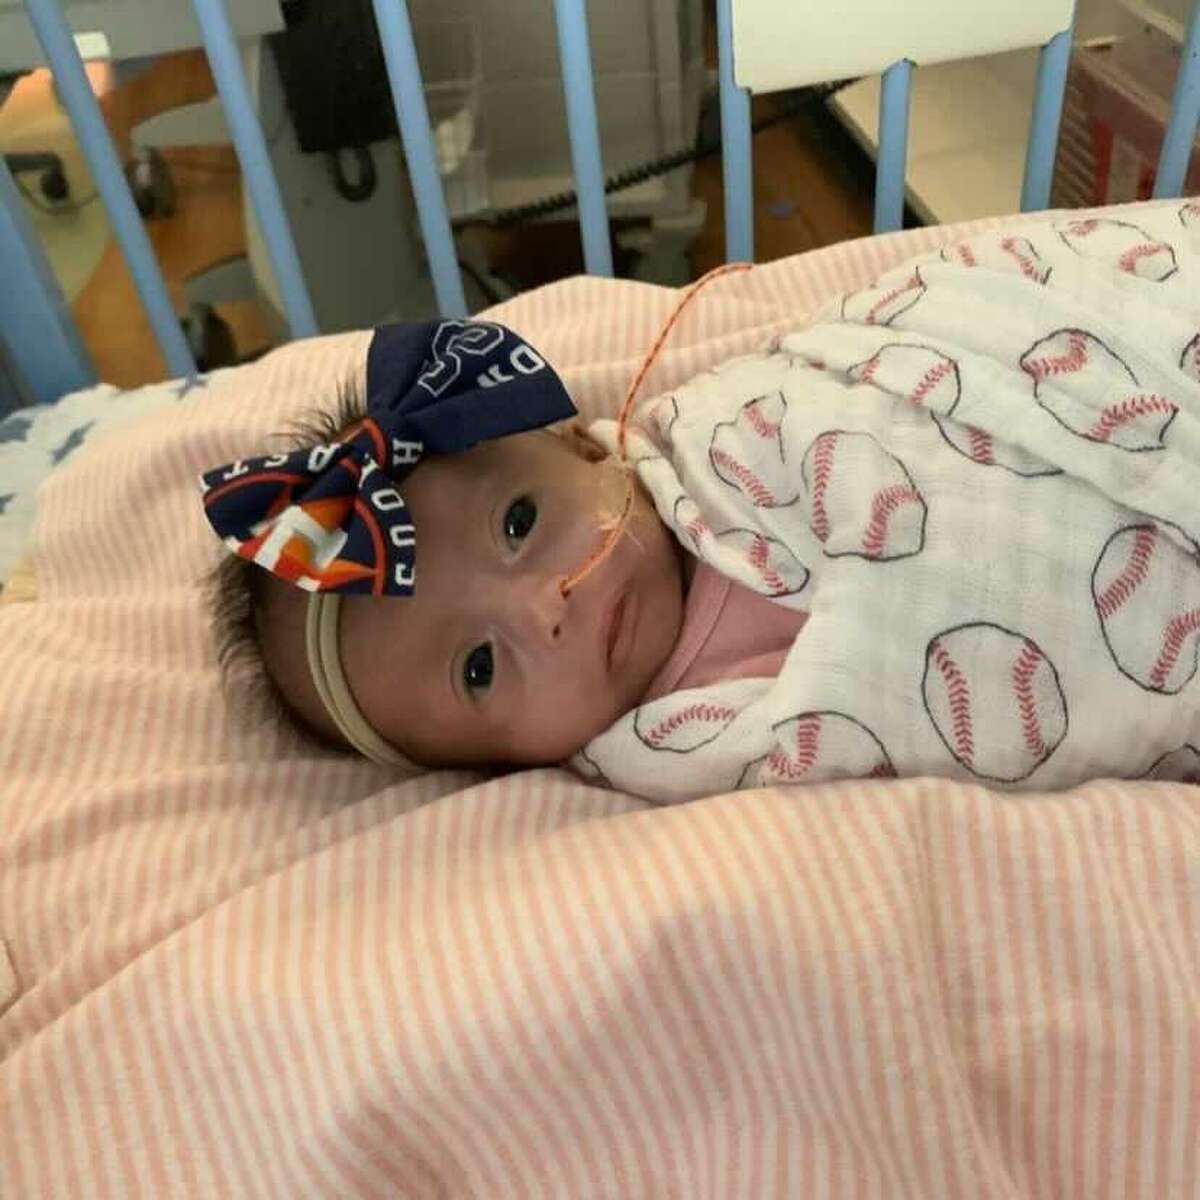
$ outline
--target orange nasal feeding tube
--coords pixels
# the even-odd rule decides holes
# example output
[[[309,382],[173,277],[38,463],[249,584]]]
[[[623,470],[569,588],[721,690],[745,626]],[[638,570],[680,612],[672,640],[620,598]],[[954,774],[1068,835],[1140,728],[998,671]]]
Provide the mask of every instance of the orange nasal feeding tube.
[[[559,586],[562,595],[566,596],[611,553],[624,532],[633,509],[634,491],[633,471],[626,459],[627,428],[639,388],[685,308],[703,287],[720,276],[751,269],[752,263],[728,263],[709,271],[691,286],[680,299],[664,324],[654,342],[644,357],[623,401],[618,417],[618,464],[625,476],[625,494],[621,514],[600,545],[575,571],[562,579]]]

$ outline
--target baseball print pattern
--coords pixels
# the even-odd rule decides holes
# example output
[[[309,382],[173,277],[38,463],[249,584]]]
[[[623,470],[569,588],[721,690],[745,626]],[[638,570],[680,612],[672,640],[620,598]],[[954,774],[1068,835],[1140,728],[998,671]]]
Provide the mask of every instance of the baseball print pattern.
[[[1193,380],[1200,383],[1200,330],[1188,342],[1180,356],[1180,369]]]
[[[831,558],[849,555],[875,560],[899,559],[919,553],[923,546],[927,511],[924,499],[901,461],[886,451],[870,434],[841,430],[826,430],[815,437],[802,462],[802,477],[809,501],[811,530]]]
[[[952,415],[961,398],[962,386],[959,365],[955,360],[930,347],[906,343],[887,343],[868,359],[850,366],[846,374],[851,380],[861,383],[873,383],[894,395],[903,396],[911,405],[945,416]]]
[[[771,787],[856,778],[945,774],[1007,789],[1069,787],[1100,775],[1200,781],[1200,340],[1200,202],[1171,202],[1098,217],[1056,215],[962,238],[822,308],[809,324],[773,337],[766,351],[733,359],[650,403],[663,457],[637,469],[684,548],[739,584],[808,616],[773,678],[732,678],[650,703],[621,721],[593,759],[618,786],[674,800],[722,786]]]
[[[980,778],[1009,783],[1026,779],[1054,753],[1068,731],[1067,703],[1055,667],[1032,639],[989,622],[975,622],[948,629],[928,642],[922,689],[926,712],[948,750],[965,769]]]
[[[931,413],[933,421],[947,444],[960,454],[980,466],[1001,468],[1014,474],[1030,478],[1060,475],[1062,470],[1049,464],[1044,460],[975,426],[947,420]]]
[[[571,759],[570,764],[572,770],[587,782],[600,787],[611,788],[612,784],[601,768],[586,750],[582,750]]]
[[[981,466],[997,466],[1019,475],[1030,477],[1059,474],[1059,468],[972,425],[945,419],[954,415],[962,396],[963,385],[960,366],[954,359],[930,347],[914,343],[887,343],[869,358],[850,367],[846,375],[855,382],[876,384],[895,396],[901,396],[915,407],[926,409],[944,439],[955,451]],[[971,243],[956,244],[960,250]],[[1027,239],[1019,239],[1032,250]]]
[[[1167,431],[1179,408],[1170,397],[1140,387],[1136,375],[1122,358],[1094,334],[1080,329],[1060,329],[1038,341],[1020,357],[1020,366],[1033,380],[1035,399],[1060,423],[1083,438],[1132,452],[1162,450]]]
[[[1147,691],[1171,694],[1181,691],[1195,676],[1200,635],[1200,561],[1195,554],[1186,554],[1155,522],[1120,528],[1106,543],[1093,570],[1091,594],[1107,647],[1120,671]]]
[[[701,558],[707,557],[702,548],[706,540],[713,538],[712,531],[704,520],[697,505],[690,497],[683,495],[676,500],[673,509],[673,520],[676,531],[681,534],[694,553]]]
[[[651,419],[658,432],[660,439],[669,440],[674,426],[679,416],[679,407],[677,398],[673,395],[668,395],[656,403],[651,413]]]
[[[845,321],[870,325],[891,325],[898,317],[912,309],[926,292],[926,285],[919,269],[915,268],[894,286],[876,286],[847,296],[842,300],[841,315]]]
[[[1029,238],[1015,234],[992,233],[959,240],[939,252],[943,261],[995,271],[1019,274],[1032,282],[1044,285],[1049,280],[1052,270],[1043,258]]]
[[[1174,275],[1177,269],[1176,255],[1170,244],[1156,238],[1139,226],[1130,222],[1106,218],[1087,218],[1068,221],[1055,227],[1062,241],[1076,254],[1147,281],[1162,282]]]
[[[1189,743],[1159,757],[1142,777],[1151,780],[1180,782],[1195,785],[1200,783],[1200,753],[1195,746]]]
[[[790,505],[799,498],[799,486],[795,472],[787,462],[781,430],[788,404],[781,393],[754,398],[741,409],[734,421],[718,423],[714,431],[709,450],[709,459],[716,476],[729,486],[741,491],[755,507],[771,508]]]
[[[714,539],[718,550],[731,551],[741,569],[737,577],[756,592],[776,598],[796,594],[808,586],[810,571],[785,544],[774,538],[752,529],[735,528],[718,533]]]
[[[740,713],[735,705],[691,692],[686,692],[639,708],[634,715],[633,730],[640,742],[651,750],[676,754],[692,753],[718,738]]]
[[[742,788],[771,786],[804,782],[815,774],[825,780],[841,778],[895,778],[895,767],[878,737],[857,720],[843,713],[826,711],[802,713],[775,726],[779,745],[769,753],[751,762],[744,771],[738,784]]]

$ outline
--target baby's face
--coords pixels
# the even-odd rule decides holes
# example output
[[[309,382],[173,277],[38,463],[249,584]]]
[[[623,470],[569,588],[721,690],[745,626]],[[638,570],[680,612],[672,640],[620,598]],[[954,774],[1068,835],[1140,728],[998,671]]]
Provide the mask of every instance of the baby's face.
[[[541,431],[488,442],[456,457],[426,460],[406,481],[403,493],[417,530],[416,591],[410,598],[356,597],[342,606],[341,637],[342,667],[367,722],[398,748],[427,765],[546,764],[567,758],[636,704],[675,646],[682,621],[683,589],[680,551],[639,486],[631,519],[612,553],[565,598],[559,585],[599,547],[604,535],[600,522],[621,512],[624,478],[614,465],[559,437]]]

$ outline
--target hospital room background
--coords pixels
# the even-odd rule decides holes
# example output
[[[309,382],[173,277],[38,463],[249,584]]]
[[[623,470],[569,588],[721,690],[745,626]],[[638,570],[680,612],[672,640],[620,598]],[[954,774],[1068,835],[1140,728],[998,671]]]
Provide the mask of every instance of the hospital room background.
[[[436,310],[370,0],[241,0],[229,12],[322,333],[432,315]],[[202,370],[252,360],[287,338],[283,309],[188,0],[115,0],[68,5],[66,12],[194,356]],[[584,269],[551,0],[414,0],[410,8],[441,180],[470,311]],[[616,275],[675,286],[694,278],[725,259],[714,6],[700,0],[607,0],[589,5],[591,54]],[[163,378],[164,365],[81,151],[19,0],[0,0],[0,148],[99,378],[125,388]],[[1050,205],[1067,209],[1149,197],[1188,9],[1187,0],[1079,0]],[[760,262],[870,234],[880,85],[876,77],[754,97],[753,110],[754,257]],[[1038,53],[1031,49],[928,66],[913,75],[904,224],[947,224],[1017,210]],[[0,367],[0,412],[23,404],[20,373]],[[1200,187],[1194,166],[1184,193]]]

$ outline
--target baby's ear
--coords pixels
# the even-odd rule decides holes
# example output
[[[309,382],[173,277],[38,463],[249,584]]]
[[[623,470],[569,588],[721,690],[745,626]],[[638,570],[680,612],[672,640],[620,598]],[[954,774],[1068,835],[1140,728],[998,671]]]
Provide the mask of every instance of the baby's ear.
[[[581,420],[575,419],[554,427],[554,431],[572,451],[588,462],[598,462],[607,457],[607,451],[588,435]]]

